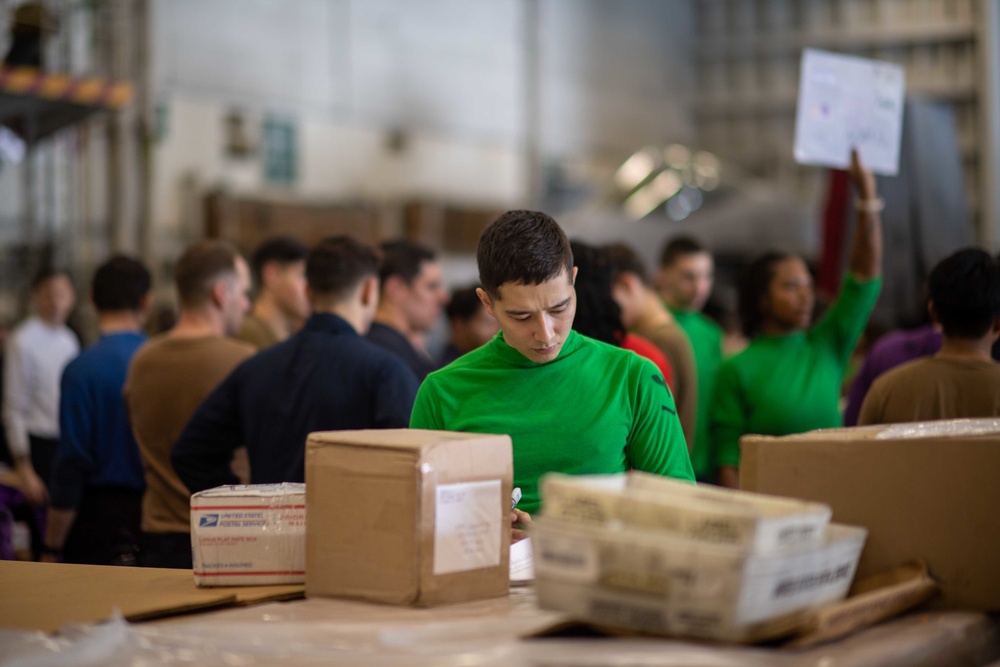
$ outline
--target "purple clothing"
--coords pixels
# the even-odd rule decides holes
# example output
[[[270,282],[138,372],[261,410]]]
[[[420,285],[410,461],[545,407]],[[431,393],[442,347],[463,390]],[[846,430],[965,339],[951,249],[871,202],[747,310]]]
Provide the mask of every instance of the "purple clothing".
[[[940,332],[935,329],[932,324],[916,329],[890,332],[877,341],[866,356],[862,366],[854,380],[849,391],[847,404],[844,417],[845,426],[856,426],[864,398],[875,379],[888,370],[909,361],[934,354],[940,350],[942,337]]]

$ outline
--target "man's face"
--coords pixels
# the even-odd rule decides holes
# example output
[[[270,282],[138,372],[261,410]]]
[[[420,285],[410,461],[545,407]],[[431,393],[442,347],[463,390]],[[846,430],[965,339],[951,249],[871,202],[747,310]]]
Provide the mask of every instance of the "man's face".
[[[50,324],[61,325],[65,323],[75,304],[75,291],[69,279],[65,275],[57,274],[44,281],[35,289],[33,296],[39,317]]]
[[[692,253],[678,256],[671,266],[660,268],[660,283],[662,294],[669,305],[675,309],[699,311],[703,308],[711,292],[714,278],[714,264],[711,256],[707,253]]]
[[[485,306],[481,305],[470,319],[453,318],[451,322],[452,330],[452,342],[461,348],[463,352],[470,351],[484,345],[492,339],[499,330],[498,321],[486,310]]]
[[[269,263],[263,270],[264,287],[272,293],[279,308],[286,317],[293,321],[304,322],[310,315],[311,309],[307,296],[305,270],[305,260],[285,264],[276,262]]]
[[[477,292],[489,312],[498,322],[506,343],[533,362],[542,363],[556,359],[572,328],[576,307],[576,296],[574,286],[576,267],[569,276],[564,269],[555,277],[538,285],[505,283],[499,288],[497,296],[492,300],[481,288]]]
[[[239,331],[244,318],[250,307],[250,299],[251,281],[249,267],[243,259],[238,257],[236,263],[236,278],[226,278],[225,283],[224,296],[220,305],[222,310],[224,326],[224,335],[229,336],[235,335]]]
[[[449,296],[443,282],[442,269],[440,263],[428,261],[421,264],[421,270],[409,285],[404,284],[399,305],[412,331],[423,332],[428,331],[434,328],[441,316],[444,306],[448,303]]]

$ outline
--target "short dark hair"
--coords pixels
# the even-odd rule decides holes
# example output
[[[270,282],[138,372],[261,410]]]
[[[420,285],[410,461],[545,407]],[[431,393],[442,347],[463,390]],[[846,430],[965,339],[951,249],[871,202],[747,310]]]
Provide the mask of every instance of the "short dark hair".
[[[418,276],[425,262],[432,262],[436,260],[436,254],[427,247],[408,240],[401,239],[384,242],[380,245],[381,256],[381,262],[378,273],[380,281],[383,286],[389,277],[398,276],[408,285]]]
[[[304,261],[308,253],[308,248],[299,240],[289,236],[279,236],[267,240],[258,246],[252,257],[252,266],[255,281],[259,283],[262,279],[263,268],[271,262],[283,265]]]
[[[529,285],[538,285],[554,278],[565,270],[569,280],[573,265],[573,254],[566,235],[553,218],[541,212],[522,210],[512,210],[501,215],[484,230],[478,243],[477,260],[481,285],[490,296],[499,298],[499,288],[505,283]]]
[[[44,283],[56,277],[63,277],[72,283],[72,277],[66,269],[59,267],[50,265],[46,265],[41,268],[34,276],[31,282],[31,287],[32,291],[37,290]]]
[[[706,253],[707,249],[697,240],[688,236],[679,236],[673,238],[666,243],[663,248],[660,255],[660,267],[670,267],[680,257],[695,254]]]
[[[478,296],[476,284],[453,290],[450,299],[445,309],[446,315],[449,320],[453,320],[468,321],[474,318],[483,306]]]
[[[339,302],[348,298],[355,288],[366,279],[378,275],[379,267],[378,253],[373,248],[350,236],[343,235],[322,239],[309,253],[306,260],[306,279],[310,289],[315,295],[334,299]]]
[[[738,289],[738,307],[742,331],[747,338],[752,338],[760,333],[763,329],[766,318],[762,302],[769,291],[770,285],[775,273],[775,266],[781,262],[795,257],[795,255],[782,252],[772,251],[759,256],[744,269]]]
[[[123,255],[114,255],[97,268],[92,279],[92,297],[96,310],[105,312],[122,311],[138,311],[144,298],[149,292],[151,287],[151,276],[146,266],[136,259]]]
[[[577,302],[573,328],[580,333],[603,342],[617,346],[621,346],[626,331],[621,319],[621,308],[612,296],[612,273],[606,250],[577,241],[572,241],[571,246],[578,273],[575,284]]]
[[[928,279],[929,298],[946,337],[976,339],[985,336],[1000,313],[1000,268],[994,258],[981,249],[969,248],[957,251],[940,262],[932,270]]]
[[[174,277],[180,303],[184,307],[200,306],[208,300],[213,286],[222,277],[236,277],[238,253],[234,246],[226,241],[215,239],[204,239],[189,246],[178,260],[174,270]]]
[[[612,276],[612,280],[616,280],[621,274],[628,273],[634,274],[647,288],[652,285],[648,271],[642,259],[632,247],[624,243],[615,243],[605,247]]]

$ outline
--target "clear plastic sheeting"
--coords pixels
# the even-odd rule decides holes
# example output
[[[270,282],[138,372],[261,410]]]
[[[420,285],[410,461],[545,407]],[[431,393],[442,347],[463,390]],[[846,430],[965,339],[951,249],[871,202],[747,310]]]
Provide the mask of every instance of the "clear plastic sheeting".
[[[896,439],[909,439],[939,437],[958,437],[988,435],[1000,436],[1000,418],[981,418],[979,419],[963,419],[917,422],[898,424],[885,428],[879,432],[876,438],[881,440]]]
[[[868,667],[981,665],[1000,658],[1000,624],[987,616],[969,613],[917,614],[875,627],[842,641],[803,651],[775,648],[730,647],[659,639],[612,638],[600,639],[520,639],[559,617],[536,609],[531,591],[523,591],[509,599],[429,610],[400,609],[327,600],[275,604],[142,625],[130,625],[118,617],[103,625],[68,627],[56,638],[39,633],[0,633],[0,666],[144,667],[195,665],[227,667],[278,665],[290,667],[320,665],[443,667],[638,667]],[[359,613],[332,619],[331,614],[353,607]]]

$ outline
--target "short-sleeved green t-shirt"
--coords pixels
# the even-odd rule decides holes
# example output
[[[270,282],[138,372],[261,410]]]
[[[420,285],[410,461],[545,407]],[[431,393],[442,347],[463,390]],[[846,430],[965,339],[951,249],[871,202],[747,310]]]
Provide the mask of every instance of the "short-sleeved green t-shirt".
[[[711,413],[711,433],[716,449],[716,466],[739,466],[739,437],[745,434],[783,435],[842,425],[842,417],[839,407],[840,387],[850,356],[864,328],[880,292],[881,280],[877,279],[861,283],[848,274],[837,301],[811,329],[782,336],[761,336],[754,338],[745,350],[723,363],[718,373]]]
[[[717,373],[722,361],[722,348],[723,332],[721,327],[709,318],[697,311],[670,310],[675,320],[688,336],[694,353],[697,376],[697,406],[695,435],[691,453],[692,464],[698,480],[713,481],[715,472],[709,426],[709,412]]]
[[[571,331],[557,359],[541,364],[529,360],[504,342],[502,332],[484,346],[465,355],[443,369],[430,374],[419,389],[411,417],[410,428],[508,434],[513,440],[514,482],[524,493],[519,508],[533,514],[539,508],[538,479],[543,473],[604,474],[636,469],[693,481],[693,472],[672,396],[655,364],[634,354]]]

